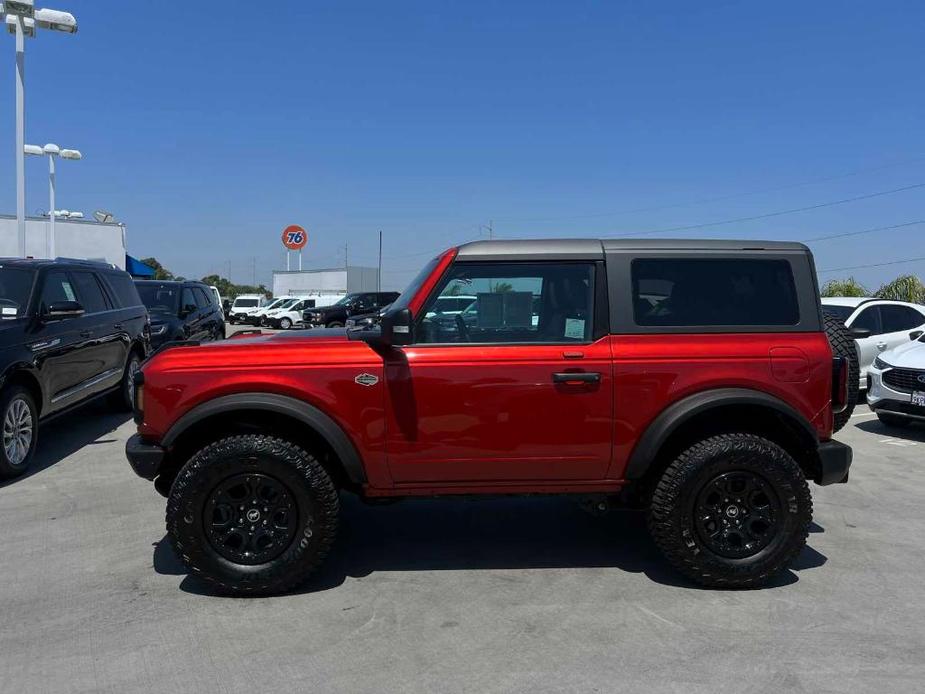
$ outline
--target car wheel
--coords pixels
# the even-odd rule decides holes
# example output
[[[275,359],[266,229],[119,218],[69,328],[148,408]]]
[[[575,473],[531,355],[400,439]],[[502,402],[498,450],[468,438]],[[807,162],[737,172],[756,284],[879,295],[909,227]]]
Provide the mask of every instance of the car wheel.
[[[715,436],[693,445],[678,456],[667,468],[656,486],[649,512],[649,529],[655,542],[672,565],[690,579],[703,585],[717,587],[758,587],[791,564],[804,546],[812,516],[812,501],[806,480],[799,466],[789,454],[773,442],[751,434],[738,433]]]
[[[141,360],[137,353],[133,351],[130,355],[123,372],[123,376],[119,388],[111,394],[111,402],[114,408],[120,411],[132,410],[134,403],[134,376],[140,370]]]
[[[845,357],[848,362],[848,405],[843,411],[833,415],[834,425],[832,429],[836,432],[843,428],[849,420],[858,401],[859,395],[860,372],[857,349],[854,340],[843,323],[833,315],[824,313],[824,328],[834,355]]]
[[[332,321],[326,325],[326,327],[331,328],[337,328],[345,326],[342,322],[338,321]]]
[[[879,412],[877,412],[877,417],[881,423],[888,427],[901,428],[909,426],[911,422],[909,419],[896,415]]]
[[[292,326],[292,322],[290,319],[283,317],[285,318],[280,319],[279,324],[280,329],[288,330]]]
[[[36,407],[32,395],[27,389],[20,386],[11,386],[0,397],[0,426],[2,426],[2,441],[0,447],[0,479],[14,478],[24,473],[28,468],[34,456],[38,433],[38,419]]]
[[[184,466],[173,483],[167,503],[166,524],[172,546],[189,570],[223,592],[254,595],[284,592],[303,582],[324,560],[335,538],[339,511],[339,497],[331,478],[315,456],[286,440],[264,435],[241,435],[224,438],[201,449]]]

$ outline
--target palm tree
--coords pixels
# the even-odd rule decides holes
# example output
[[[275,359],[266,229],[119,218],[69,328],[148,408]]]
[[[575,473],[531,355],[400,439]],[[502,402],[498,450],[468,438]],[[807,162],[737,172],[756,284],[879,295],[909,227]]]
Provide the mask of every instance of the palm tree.
[[[852,277],[845,279],[836,279],[830,280],[821,288],[821,295],[824,297],[833,297],[837,296],[852,297],[865,297],[870,296],[869,291],[860,283]]]
[[[912,274],[900,276],[888,283],[881,286],[876,293],[877,298],[887,299],[917,303],[925,303],[925,286],[919,278]]]

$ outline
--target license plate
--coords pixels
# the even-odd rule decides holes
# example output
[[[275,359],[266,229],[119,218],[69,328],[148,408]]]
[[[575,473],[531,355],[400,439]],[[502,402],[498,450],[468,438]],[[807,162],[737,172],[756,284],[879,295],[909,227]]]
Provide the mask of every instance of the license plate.
[[[911,404],[925,407],[925,391],[913,391],[911,395]]]

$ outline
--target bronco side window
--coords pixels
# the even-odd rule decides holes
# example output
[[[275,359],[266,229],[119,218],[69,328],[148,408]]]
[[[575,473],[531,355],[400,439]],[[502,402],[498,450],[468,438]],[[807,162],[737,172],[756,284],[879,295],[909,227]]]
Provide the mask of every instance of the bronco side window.
[[[425,306],[416,333],[418,343],[579,343],[592,341],[594,310],[594,263],[573,262],[557,263],[457,263]]]

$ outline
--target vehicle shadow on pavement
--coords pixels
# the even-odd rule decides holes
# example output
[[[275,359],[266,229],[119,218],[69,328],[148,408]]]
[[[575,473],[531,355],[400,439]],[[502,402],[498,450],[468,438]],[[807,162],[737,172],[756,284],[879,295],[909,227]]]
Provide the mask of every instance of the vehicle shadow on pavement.
[[[104,400],[91,403],[46,422],[40,422],[38,445],[32,463],[23,475],[0,483],[0,489],[14,485],[53,466],[84,447],[96,443],[110,443],[111,439],[98,440],[128,421],[132,415],[127,412],[115,412]]]
[[[906,439],[912,441],[925,443],[925,425],[916,422],[912,422],[907,426],[903,427],[887,426],[876,419],[859,422],[856,427],[861,430],[867,432],[900,439]]]
[[[656,583],[692,589],[703,589],[680,576],[666,561],[649,538],[643,512],[616,509],[603,516],[593,516],[580,509],[574,498],[550,497],[440,500],[408,500],[388,506],[369,507],[352,495],[343,494],[340,534],[330,555],[318,573],[294,593],[312,593],[338,587],[349,577],[360,578],[382,571],[401,571],[615,568],[632,573],[642,573]],[[770,582],[769,588],[785,586],[798,581],[797,572],[818,567],[826,562],[826,557],[807,545],[791,569]],[[166,537],[155,545],[154,568],[161,574],[186,575],[186,571],[173,552]],[[200,595],[214,595],[208,584],[189,575],[180,583],[181,590]],[[825,531],[814,523],[810,528],[810,534]]]

